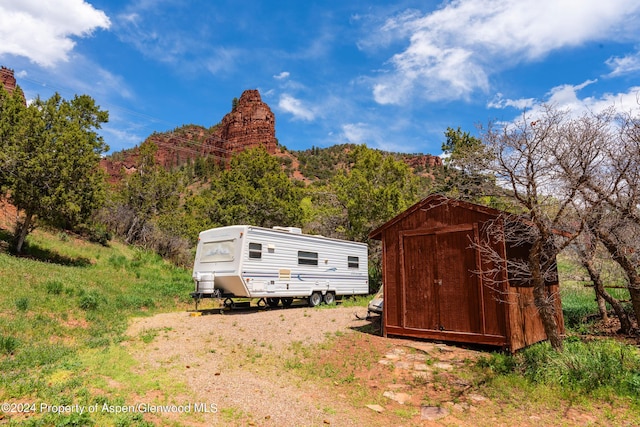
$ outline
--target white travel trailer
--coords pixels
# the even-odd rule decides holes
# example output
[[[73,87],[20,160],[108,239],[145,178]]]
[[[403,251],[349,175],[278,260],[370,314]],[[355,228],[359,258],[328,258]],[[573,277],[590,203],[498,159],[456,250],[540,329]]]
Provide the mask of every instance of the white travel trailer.
[[[312,307],[324,302],[330,305],[338,296],[368,294],[367,244],[304,234],[297,227],[275,227],[271,229],[245,225],[239,225],[210,229],[200,233],[192,275],[195,282],[195,292],[190,295],[197,301],[202,298],[225,298],[224,306],[233,307],[233,297],[261,298],[259,303],[275,307],[281,302],[284,307],[291,305],[294,298],[305,298]]]

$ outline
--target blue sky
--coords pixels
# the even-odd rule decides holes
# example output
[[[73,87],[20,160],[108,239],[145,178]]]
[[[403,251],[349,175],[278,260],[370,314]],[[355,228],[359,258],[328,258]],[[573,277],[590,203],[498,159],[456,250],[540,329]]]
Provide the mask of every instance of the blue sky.
[[[492,121],[510,121],[546,102],[578,113],[614,107],[624,111],[637,110],[640,100],[640,2],[634,0],[511,0],[404,1],[348,0],[307,1],[69,0],[0,0],[0,64],[15,70],[16,77],[28,98],[47,98],[56,91],[66,98],[86,93],[111,114],[101,133],[113,152],[140,144],[152,131],[163,132],[185,124],[216,125],[231,108],[232,100],[247,89],[257,89],[276,115],[276,138],[290,150],[352,142],[392,151],[440,154],[446,127],[459,127],[476,135],[476,126]]]

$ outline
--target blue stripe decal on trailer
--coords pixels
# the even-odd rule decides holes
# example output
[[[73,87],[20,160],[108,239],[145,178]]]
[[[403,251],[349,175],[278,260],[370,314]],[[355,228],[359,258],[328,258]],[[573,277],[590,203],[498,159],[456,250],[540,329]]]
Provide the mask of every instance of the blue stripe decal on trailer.
[[[292,273],[291,276],[292,278],[296,278],[301,281],[316,280],[328,279],[335,280],[361,280],[367,277],[363,274],[358,276],[350,275],[322,275],[318,274]],[[274,278],[279,278],[279,274],[267,274],[261,273],[243,272],[241,277],[261,278],[265,279]]]

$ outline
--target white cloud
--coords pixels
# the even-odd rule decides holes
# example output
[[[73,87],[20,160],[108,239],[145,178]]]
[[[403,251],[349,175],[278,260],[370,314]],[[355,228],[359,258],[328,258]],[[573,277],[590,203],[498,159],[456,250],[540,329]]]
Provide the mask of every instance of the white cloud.
[[[179,63],[181,68],[186,68],[185,66],[187,63],[192,70],[199,68],[202,63],[207,71],[213,74],[218,74],[224,72],[228,73],[232,71],[236,65],[237,59],[242,56],[243,53],[237,49],[229,49],[222,47],[215,47],[212,51],[207,53],[208,57],[200,61],[184,60]],[[175,62],[181,53],[179,49],[176,50],[164,58],[162,58],[168,62]]]
[[[540,104],[544,103],[548,104],[552,104],[561,108],[568,108],[572,110],[582,110],[587,104],[591,104],[591,98],[580,99],[578,95],[579,91],[590,85],[597,83],[597,80],[588,80],[578,85],[573,85],[567,84],[554,87],[546,94],[546,99],[541,101],[532,98],[510,99],[504,99],[501,93],[496,94],[493,100],[487,103],[487,107],[490,108],[502,109],[510,107],[520,110],[530,110],[539,108]]]
[[[552,88],[546,95],[545,99],[527,106],[529,117],[535,117],[542,113],[544,104],[550,105],[558,109],[567,111],[572,115],[577,117],[587,113],[592,113],[597,114],[612,109],[621,113],[625,113],[640,114],[640,86],[631,87],[626,92],[612,93],[606,93],[598,97],[585,97],[581,98],[579,92],[586,87],[597,83],[597,80],[588,80],[578,85],[572,85],[566,84]],[[515,105],[520,101],[525,100],[508,100]]]
[[[364,123],[349,123],[342,126],[342,133],[344,138],[348,143],[359,144],[367,144],[371,145],[374,141],[372,140],[375,135],[371,131],[370,126]]]
[[[287,79],[290,75],[290,73],[286,71],[284,71],[278,74],[273,76],[275,78],[273,79],[280,80]]]
[[[111,24],[106,14],[82,0],[61,0],[51,1],[29,0],[14,1],[10,0],[0,0],[0,55],[7,54],[26,57],[33,62],[45,67],[52,67],[61,61],[67,61],[70,53],[76,45],[72,37],[88,37],[98,28],[108,29]]]
[[[636,33],[640,3],[635,0],[602,1],[598,0],[452,0],[434,12],[424,15],[411,10],[389,19],[371,39],[382,44],[389,44],[392,40],[409,40],[409,46],[389,60],[392,69],[378,78],[373,87],[374,100],[382,104],[401,104],[414,95],[430,100],[467,99],[476,91],[488,92],[489,77],[496,72],[522,62],[539,60],[551,52],[562,48],[578,46],[589,41],[632,37]],[[359,45],[371,46],[371,41]]]
[[[487,107],[490,108],[503,109],[508,107],[512,107],[521,110],[527,109],[535,104],[535,98],[525,98],[512,100],[503,98],[503,93],[497,93],[493,100],[492,100],[487,103]]]
[[[640,71],[640,51],[635,53],[621,57],[613,57],[608,59],[606,63],[611,69],[612,67],[612,72],[607,76],[613,77],[621,75]]]
[[[309,121],[313,120],[315,118],[315,114],[313,110],[303,105],[302,101],[284,93],[280,98],[278,106],[284,111],[292,114],[294,118]]]
[[[342,131],[339,143],[346,142],[356,144],[365,144],[369,147],[375,148],[386,151],[395,152],[411,152],[416,151],[416,147],[406,142],[398,142],[397,137],[395,132],[389,132],[389,128],[383,128],[383,126],[373,125],[370,123],[357,122],[344,124],[340,127]]]

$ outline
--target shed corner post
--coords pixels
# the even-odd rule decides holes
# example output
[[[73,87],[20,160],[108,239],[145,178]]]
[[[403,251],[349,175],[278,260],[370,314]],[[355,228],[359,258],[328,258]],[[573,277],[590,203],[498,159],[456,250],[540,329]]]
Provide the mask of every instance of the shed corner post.
[[[387,331],[386,324],[387,326],[388,308],[388,303],[384,301],[387,300],[388,292],[387,285],[388,287],[387,272],[386,264],[387,256],[386,240],[383,232],[381,237],[382,243],[382,279],[383,299],[383,310],[381,318],[381,335],[386,338],[387,336]]]

